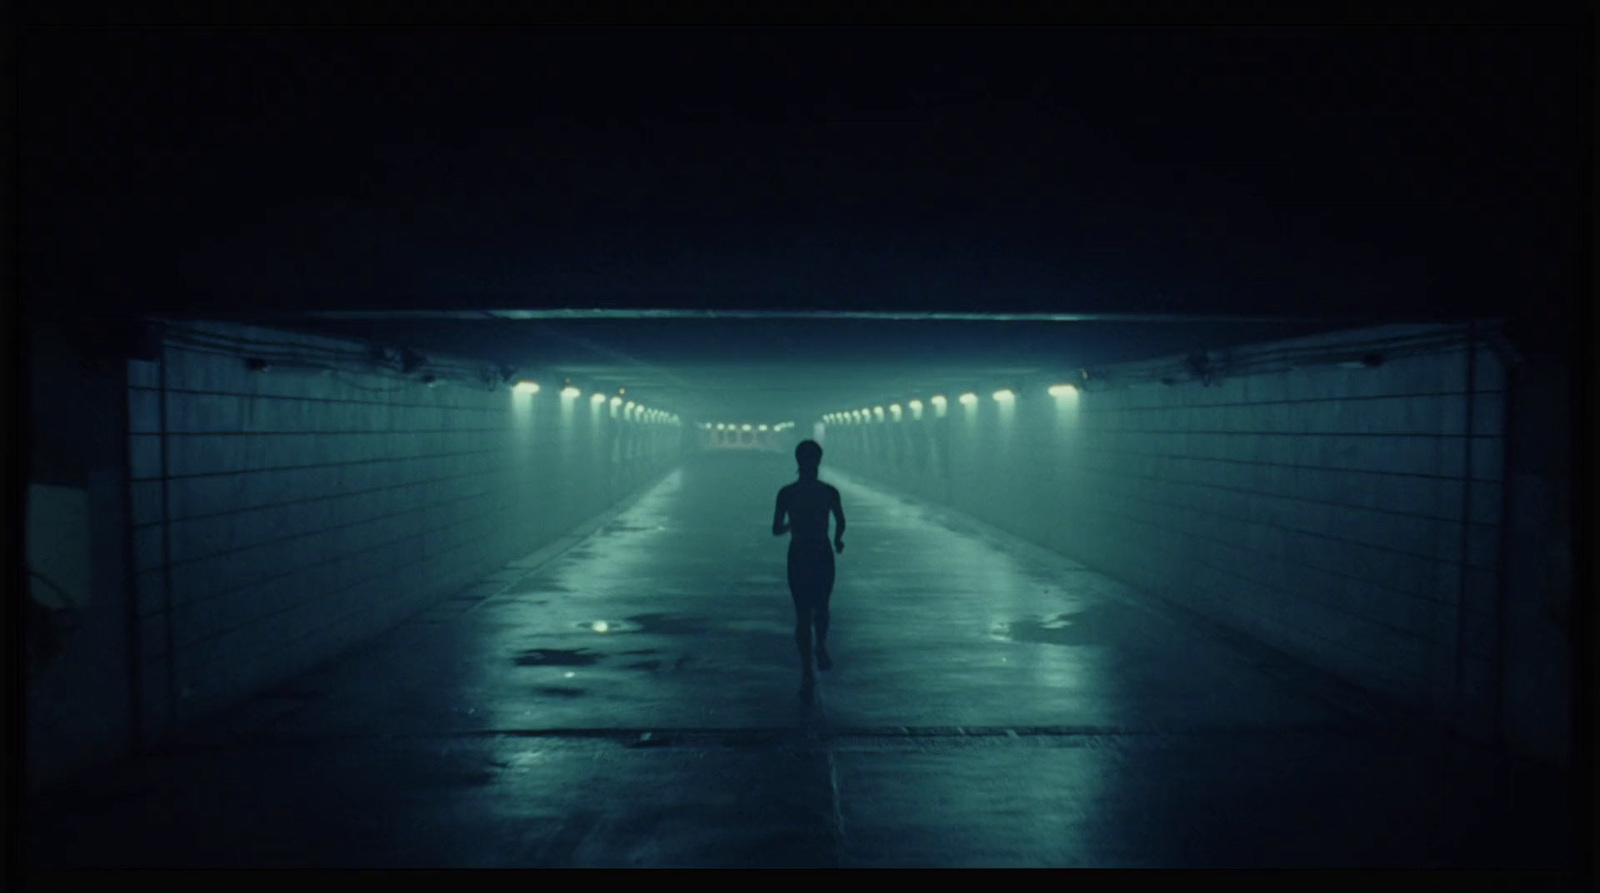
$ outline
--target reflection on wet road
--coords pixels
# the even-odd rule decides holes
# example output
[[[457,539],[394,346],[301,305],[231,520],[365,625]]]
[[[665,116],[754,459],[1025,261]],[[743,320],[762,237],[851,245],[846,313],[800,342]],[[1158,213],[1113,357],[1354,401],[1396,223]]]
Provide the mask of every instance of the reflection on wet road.
[[[793,476],[785,458],[746,454],[691,461],[572,549],[536,566],[510,566],[463,598],[446,600],[349,656],[292,684],[297,700],[259,698],[142,763],[84,779],[43,799],[29,831],[42,865],[237,866],[978,866],[1438,866],[1548,863],[1563,851],[1536,814],[1517,813],[1508,833],[1486,764],[1476,753],[1376,724],[1267,655],[1225,640],[1079,564],[823,469],[841,489],[850,525],[833,601],[832,670],[809,706],[793,697],[798,674],[784,574],[785,542],[769,535],[773,493]]]

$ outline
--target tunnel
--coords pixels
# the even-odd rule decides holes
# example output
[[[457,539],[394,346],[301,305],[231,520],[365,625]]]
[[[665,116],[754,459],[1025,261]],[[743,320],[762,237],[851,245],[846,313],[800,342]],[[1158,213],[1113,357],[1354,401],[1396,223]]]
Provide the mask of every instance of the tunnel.
[[[76,869],[915,868],[1446,870],[1591,890],[1593,861],[1592,453],[1593,367],[1588,192],[1592,21],[1412,26],[865,27],[100,26],[42,8],[16,33],[17,319],[4,353],[15,362],[13,671],[15,865],[32,888],[84,883]]]
[[[31,487],[28,531],[57,549],[33,562],[52,619],[69,619],[29,694],[29,782],[41,793],[29,842],[43,866],[653,866],[1548,867],[1562,864],[1566,727],[1556,529],[1545,445],[1564,423],[1549,374],[1490,321],[1340,328],[1303,321],[1208,322],[718,317],[560,319],[529,312],[417,320],[348,313],[269,322],[152,318],[130,335],[117,389],[86,377],[65,339],[32,359],[57,389],[55,432],[127,466],[91,473],[87,488]],[[782,539],[768,532],[776,491],[795,479],[798,442],[822,446],[821,480],[837,487],[847,523],[832,602],[831,669],[802,695]]]

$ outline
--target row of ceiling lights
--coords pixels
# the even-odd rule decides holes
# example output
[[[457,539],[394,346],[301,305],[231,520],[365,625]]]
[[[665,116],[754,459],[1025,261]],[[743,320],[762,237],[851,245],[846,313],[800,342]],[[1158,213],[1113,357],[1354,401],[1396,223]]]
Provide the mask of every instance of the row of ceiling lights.
[[[886,417],[885,406],[831,413],[822,416],[824,422],[835,424],[867,421],[872,420],[883,421]],[[1078,394],[1078,387],[1072,384],[1060,384],[1049,387],[1048,395],[1060,399]],[[1008,403],[1017,399],[1013,390],[1003,389],[994,392],[991,397],[998,403]],[[941,395],[935,395],[928,401],[937,411],[943,412],[948,404],[947,398]],[[958,400],[964,406],[974,406],[980,400],[975,393],[970,392],[959,395]],[[903,413],[901,405],[897,403],[888,406],[888,414],[898,421]],[[923,411],[923,402],[914,398],[907,405],[915,415]]]
[[[626,389],[619,389],[618,394],[608,398],[605,393],[597,392],[590,396],[591,403],[597,406],[608,403],[614,411],[619,409],[626,417],[631,416],[646,420],[673,423],[679,423],[679,416],[662,410],[647,407],[625,398]],[[535,394],[540,392],[540,384],[530,380],[523,380],[514,385],[513,394]],[[563,400],[575,400],[582,395],[581,390],[568,382],[559,393]]]
[[[752,432],[750,431],[769,432],[777,432],[793,428],[796,424],[792,422],[786,422],[773,425],[761,424],[757,425],[732,423],[718,423],[702,422],[701,428],[707,430]]]

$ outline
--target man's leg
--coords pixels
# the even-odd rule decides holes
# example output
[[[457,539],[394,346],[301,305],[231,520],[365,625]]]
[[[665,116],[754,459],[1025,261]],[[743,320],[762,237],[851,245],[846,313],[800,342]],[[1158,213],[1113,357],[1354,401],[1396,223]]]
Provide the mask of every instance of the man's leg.
[[[803,669],[803,675],[808,678],[812,676],[813,645],[812,640],[812,629],[814,621],[814,610],[810,607],[797,602],[795,607],[796,615],[795,638]]]
[[[818,669],[825,671],[831,670],[833,666],[831,659],[826,647],[826,641],[830,620],[828,600],[825,596],[816,605],[813,610],[813,620],[815,631],[815,641],[816,661]]]
[[[832,552],[825,552],[826,559],[825,570],[819,582],[819,588],[814,603],[814,619],[816,638],[816,655],[817,665],[820,670],[827,671],[832,669],[833,663],[827,650],[826,643],[830,622],[829,604],[834,583],[835,572]]]

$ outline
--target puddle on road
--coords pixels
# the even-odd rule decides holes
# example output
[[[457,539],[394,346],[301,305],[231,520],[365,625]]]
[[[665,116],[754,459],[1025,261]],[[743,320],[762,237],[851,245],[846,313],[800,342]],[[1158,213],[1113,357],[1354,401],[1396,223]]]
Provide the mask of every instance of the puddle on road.
[[[651,672],[660,672],[663,667],[663,660],[653,659],[624,665],[624,669],[637,670]],[[693,657],[688,655],[682,655],[670,667],[670,672],[682,672],[687,665],[693,661]]]
[[[522,579],[502,593],[502,596],[539,596],[560,593],[570,593],[578,591],[572,587],[561,583]]]
[[[1124,608],[1097,606],[1080,611],[1063,613],[1050,617],[1029,617],[995,625],[990,631],[991,637],[1009,641],[1068,646],[1082,646],[1114,644],[1119,640],[1127,640],[1138,632],[1140,618]]]
[[[581,647],[580,649],[532,649],[524,651],[513,660],[518,666],[591,666],[604,656],[590,651]]]
[[[691,635],[702,634],[708,631],[708,625],[703,619],[660,613],[633,615],[626,620],[634,625],[634,629],[640,632],[673,635]]]
[[[729,630],[740,632],[758,632],[784,634],[792,634],[794,626],[792,622],[784,622],[764,620],[736,620],[723,623],[722,627]]]

